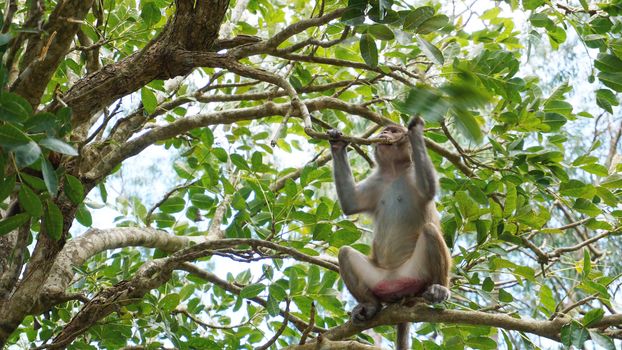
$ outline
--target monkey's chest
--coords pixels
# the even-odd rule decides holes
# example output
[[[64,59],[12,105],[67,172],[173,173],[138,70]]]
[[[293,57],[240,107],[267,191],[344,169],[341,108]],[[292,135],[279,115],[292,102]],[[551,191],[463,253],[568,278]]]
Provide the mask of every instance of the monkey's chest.
[[[425,221],[425,209],[417,202],[418,198],[414,192],[414,188],[410,188],[401,183],[388,188],[381,197],[376,208],[375,217],[375,230],[374,235],[373,250],[379,265],[385,268],[393,268],[400,265],[404,260],[411,256],[415,246],[417,237]]]
[[[377,232],[383,231],[387,234],[391,235],[395,230],[395,234],[404,235],[405,231],[409,231],[419,228],[423,225],[424,215],[423,204],[412,185],[406,181],[396,181],[385,189],[376,207],[375,218],[375,223]]]

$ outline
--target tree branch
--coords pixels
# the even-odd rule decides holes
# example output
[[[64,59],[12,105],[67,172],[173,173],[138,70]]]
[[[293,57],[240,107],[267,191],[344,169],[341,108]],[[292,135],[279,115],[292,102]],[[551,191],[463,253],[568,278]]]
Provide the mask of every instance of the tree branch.
[[[188,263],[184,263],[178,268],[180,269],[210,282],[227,291],[236,295],[239,295],[242,289],[241,288],[221,279],[212,273],[204,270],[195,265]],[[297,327],[301,332],[309,327],[313,327],[313,331],[318,332],[326,331],[322,328],[307,324],[304,320],[290,314],[289,317],[289,321]],[[267,306],[267,302],[265,299],[258,297],[248,298],[255,303],[265,307]],[[285,318],[285,312],[282,309],[278,312]]]
[[[371,320],[361,325],[354,325],[349,321],[343,325],[332,328],[323,333],[323,337],[333,340],[338,340],[347,338],[368,329],[382,325],[390,325],[408,322],[420,322],[487,326],[529,333],[548,338],[560,342],[560,332],[562,327],[571,322],[571,318],[559,318],[549,321],[530,319],[523,319],[503,314],[496,314],[477,311],[463,311],[433,308],[421,303],[411,307],[406,307],[395,304],[390,305]],[[606,316],[600,321],[589,328],[601,328],[622,323],[622,315]],[[294,349],[313,349],[313,342],[306,344],[309,348],[291,348]]]
[[[69,51],[72,41],[78,31],[82,21],[92,6],[93,0],[67,0],[58,3],[44,26],[43,31],[48,34],[36,39],[31,37],[26,51],[36,55],[21,72],[17,79],[11,87],[12,91],[27,99],[34,108],[38,105],[48,83],[61,61]]]

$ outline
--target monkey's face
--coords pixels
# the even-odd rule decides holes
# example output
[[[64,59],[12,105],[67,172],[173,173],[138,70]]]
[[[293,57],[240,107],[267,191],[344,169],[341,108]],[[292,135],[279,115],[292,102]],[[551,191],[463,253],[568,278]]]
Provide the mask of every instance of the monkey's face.
[[[396,164],[399,163],[410,162],[410,147],[408,147],[407,129],[399,125],[391,125],[384,128],[378,136],[382,138],[386,138],[392,142],[391,144],[377,144],[375,148],[375,159],[382,165]]]

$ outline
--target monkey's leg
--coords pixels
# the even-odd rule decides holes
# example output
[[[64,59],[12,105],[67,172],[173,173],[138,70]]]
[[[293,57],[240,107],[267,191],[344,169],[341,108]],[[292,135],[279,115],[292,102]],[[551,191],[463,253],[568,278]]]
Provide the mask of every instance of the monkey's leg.
[[[359,303],[352,311],[352,320],[362,322],[370,319],[381,309],[381,304],[378,298],[372,293],[371,288],[379,283],[386,275],[386,271],[375,266],[368,257],[348,246],[345,246],[340,249],[338,257],[340,268],[340,274],[349,291]]]
[[[412,256],[402,265],[398,268],[397,272],[399,276],[410,276],[416,278],[421,278],[431,283],[421,296],[433,303],[438,303],[446,300],[450,297],[450,292],[448,288],[449,282],[449,270],[451,263],[451,256],[440,231],[434,224],[429,223],[424,225],[422,232],[417,241],[415,249]]]

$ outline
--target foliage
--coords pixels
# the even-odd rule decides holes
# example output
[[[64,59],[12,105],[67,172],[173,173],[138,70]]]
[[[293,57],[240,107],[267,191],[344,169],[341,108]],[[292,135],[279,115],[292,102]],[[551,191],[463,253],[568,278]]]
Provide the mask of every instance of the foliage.
[[[394,339],[394,328],[383,324],[364,334],[344,326],[353,303],[339,277],[335,256],[344,245],[370,253],[369,219],[344,216],[334,195],[325,131],[336,127],[358,144],[350,154],[357,180],[369,173],[370,136],[381,124],[406,123],[417,113],[426,120],[426,141],[440,178],[441,194],[437,200],[444,235],[455,260],[452,299],[441,307],[466,315],[468,323],[440,318],[416,324],[413,349],[536,349],[557,346],[582,348],[586,342],[614,350],[622,322],[615,308],[622,270],[615,256],[619,248],[621,188],[619,94],[622,90],[622,4],[618,1],[566,3],[535,0],[492,2],[410,2],[387,0],[358,0],[322,2],[252,0],[220,1],[105,0],[101,1],[33,1],[23,5],[7,0],[0,45],[4,64],[0,72],[0,206],[7,211],[0,226],[0,276],[0,344],[28,347],[49,344],[75,349],[98,348],[115,349],[127,346],[223,349],[280,348],[314,340],[320,330],[337,342],[349,336],[361,342]],[[178,184],[165,193],[114,194],[118,171],[136,171],[121,163],[151,146],[172,156],[171,175]],[[100,223],[104,206],[117,209],[116,227],[93,227],[93,219]],[[392,323],[423,320],[428,311],[387,315]],[[530,61],[544,58],[546,77],[529,74]],[[138,172],[150,192],[164,178]],[[586,79],[569,71],[590,64]],[[519,328],[511,320],[520,319],[542,327]],[[588,103],[577,103],[577,96],[587,97]],[[85,234],[74,221],[90,229]]]

